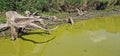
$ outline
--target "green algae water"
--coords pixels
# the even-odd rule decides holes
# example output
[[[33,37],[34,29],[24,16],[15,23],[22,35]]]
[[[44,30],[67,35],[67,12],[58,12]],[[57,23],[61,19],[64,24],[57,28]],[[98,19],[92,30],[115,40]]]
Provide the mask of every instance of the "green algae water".
[[[62,25],[57,29],[58,30],[53,31],[51,35],[45,34],[43,31],[39,30],[35,30],[31,32],[28,33],[30,34],[23,35],[22,38],[20,38],[15,41],[10,41],[9,38],[0,38],[0,56],[120,56],[120,16],[112,16],[108,17],[102,17],[93,19],[85,20],[78,22],[77,22],[73,25],[68,24]]]

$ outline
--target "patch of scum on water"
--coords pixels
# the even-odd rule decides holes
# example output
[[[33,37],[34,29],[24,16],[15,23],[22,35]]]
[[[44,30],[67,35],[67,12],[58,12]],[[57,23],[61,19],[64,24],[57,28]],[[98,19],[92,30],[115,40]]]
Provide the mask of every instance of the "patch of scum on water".
[[[51,35],[49,35],[42,33],[44,31],[38,30],[37,30],[30,32],[32,34],[25,35],[23,36],[24,40],[20,38],[15,41],[11,41],[8,39],[0,38],[0,56],[120,56],[120,43],[120,16],[111,16],[109,17],[101,17],[97,19],[93,19],[85,20],[78,22],[77,21],[74,25],[64,24],[66,25],[61,25],[57,30],[53,31]],[[50,40],[48,43],[43,41],[47,41],[47,40]],[[45,43],[38,43],[38,44],[35,42],[42,42]],[[52,38],[54,37],[56,37],[53,39]]]

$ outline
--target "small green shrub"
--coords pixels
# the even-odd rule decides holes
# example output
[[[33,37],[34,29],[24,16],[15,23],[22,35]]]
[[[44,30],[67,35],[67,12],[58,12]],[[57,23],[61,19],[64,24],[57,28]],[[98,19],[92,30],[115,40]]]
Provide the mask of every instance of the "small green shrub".
[[[108,5],[111,6],[119,5],[120,7],[120,0],[0,0],[0,12],[4,12],[2,11],[6,12],[5,11],[13,10],[17,11],[22,12],[26,10],[33,11],[31,12],[38,11],[44,11],[42,10],[48,11],[52,11],[49,9],[53,8],[57,10],[59,10],[60,7],[61,9],[61,6],[66,5],[69,7],[71,6],[74,7],[79,7],[86,3],[86,4],[91,3],[91,4],[95,1],[108,2]]]
[[[5,23],[6,21],[5,17],[0,17],[0,23]]]

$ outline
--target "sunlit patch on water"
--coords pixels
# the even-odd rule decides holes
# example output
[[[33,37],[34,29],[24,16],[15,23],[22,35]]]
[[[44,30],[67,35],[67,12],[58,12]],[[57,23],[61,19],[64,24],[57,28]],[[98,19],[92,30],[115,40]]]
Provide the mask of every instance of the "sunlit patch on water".
[[[88,31],[88,35],[89,35],[91,40],[96,43],[99,42],[100,42],[107,39],[107,35],[105,34],[108,33],[102,30],[98,30],[100,31]]]
[[[87,35],[89,35],[90,39],[94,42],[96,43],[99,42],[104,41],[108,38],[117,38],[115,37],[119,38],[120,37],[120,33],[113,33],[107,32],[104,30],[99,30],[97,31],[89,31],[88,30]]]

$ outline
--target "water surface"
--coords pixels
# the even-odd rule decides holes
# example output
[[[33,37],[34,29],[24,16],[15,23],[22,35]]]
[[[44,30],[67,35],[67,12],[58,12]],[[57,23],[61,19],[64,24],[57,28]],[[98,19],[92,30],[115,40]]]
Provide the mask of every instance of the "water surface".
[[[111,16],[109,17],[102,17],[93,19],[85,20],[78,22],[73,25],[68,24],[62,25],[57,29],[58,30],[53,31],[51,35],[45,34],[44,31],[38,30],[33,31],[28,34],[25,35],[15,41],[10,41],[9,38],[0,38],[0,56],[120,56],[120,16]]]

